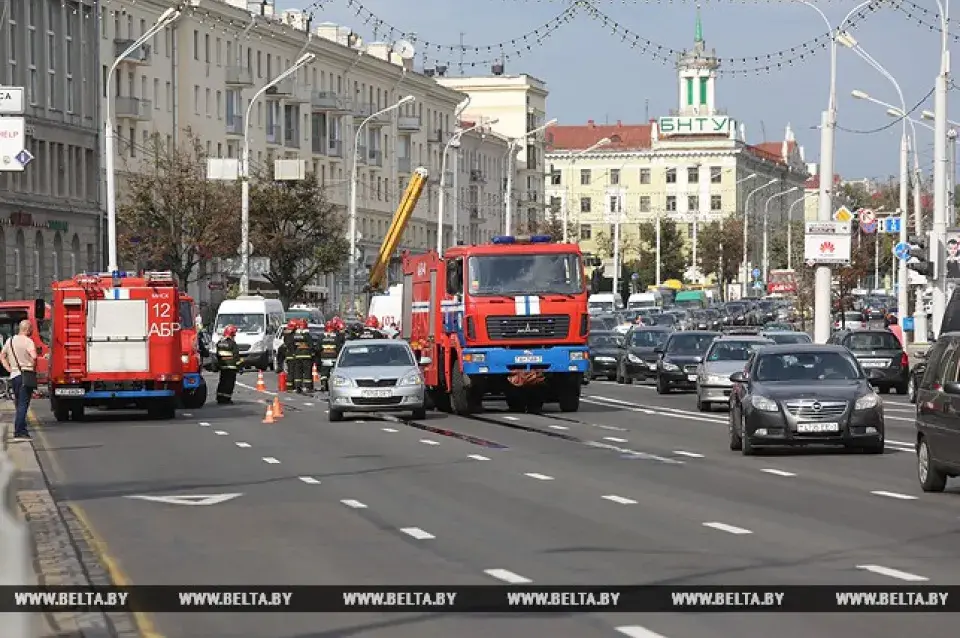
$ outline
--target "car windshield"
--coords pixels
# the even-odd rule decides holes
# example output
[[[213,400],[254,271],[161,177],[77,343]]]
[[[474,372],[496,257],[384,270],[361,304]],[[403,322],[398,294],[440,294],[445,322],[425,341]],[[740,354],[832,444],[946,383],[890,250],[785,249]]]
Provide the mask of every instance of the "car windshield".
[[[611,330],[618,325],[616,320],[612,317],[608,316],[598,317],[590,317],[590,328],[594,330],[598,329],[601,330]]]
[[[747,304],[740,303],[736,304],[731,303],[726,306],[726,312],[733,314],[737,314],[746,312],[748,308]]]
[[[221,314],[217,316],[215,328],[215,332],[221,332],[229,325],[233,325],[239,333],[256,334],[264,332],[265,328],[265,316],[262,314],[238,314]]]
[[[703,355],[707,350],[717,335],[713,334],[679,334],[671,338],[667,346],[667,352],[680,355]]]
[[[630,337],[630,345],[634,347],[656,347],[662,344],[666,339],[668,333],[661,330],[639,330],[633,332]]]
[[[470,295],[515,295],[552,293],[557,294],[571,294],[583,292],[583,280],[581,258],[576,254],[550,253],[548,254],[526,254],[486,256],[471,256],[468,261],[468,280]]]
[[[599,335],[591,335],[589,339],[589,346],[592,348],[614,348],[618,347],[620,343],[620,339],[617,335],[609,334],[601,334]]]
[[[344,347],[338,365],[342,367],[413,367],[415,364],[407,347],[397,344],[368,344],[366,345],[348,345]]]
[[[671,326],[675,325],[678,321],[678,319],[675,315],[667,313],[662,314],[651,317],[651,321],[652,325],[662,325]]]
[[[775,342],[777,344],[799,344],[812,343],[810,336],[804,333],[782,332],[784,333],[773,333],[765,335],[765,338]]]
[[[763,342],[753,341],[719,341],[714,343],[707,357],[707,361],[711,362],[718,361],[747,361],[751,351]]]
[[[755,379],[759,382],[791,382],[825,380],[854,380],[862,378],[861,372],[853,357],[839,352],[801,352],[799,353],[767,354],[760,357],[756,367]]]
[[[888,332],[865,332],[851,334],[847,339],[845,344],[850,350],[855,351],[894,350],[901,350],[901,345],[896,336]]]

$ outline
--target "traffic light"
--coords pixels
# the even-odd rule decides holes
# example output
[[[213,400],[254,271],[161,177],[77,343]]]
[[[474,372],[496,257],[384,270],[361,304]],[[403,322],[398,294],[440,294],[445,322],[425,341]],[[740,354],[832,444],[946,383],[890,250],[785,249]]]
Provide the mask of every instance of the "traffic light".
[[[929,259],[929,254],[926,242],[921,239],[915,237],[908,240],[909,248],[909,258],[907,267],[921,275],[930,278],[935,278],[935,263]]]

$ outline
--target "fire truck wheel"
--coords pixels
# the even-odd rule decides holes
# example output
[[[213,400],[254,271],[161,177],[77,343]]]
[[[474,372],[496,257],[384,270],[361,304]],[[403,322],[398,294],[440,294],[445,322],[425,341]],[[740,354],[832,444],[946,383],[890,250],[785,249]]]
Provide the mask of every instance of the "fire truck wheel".
[[[427,419],[426,408],[420,408],[412,411],[412,419],[418,421]]]
[[[578,390],[574,392],[567,392],[561,393],[558,399],[559,405],[561,412],[578,412],[580,400],[580,394]]]
[[[185,409],[197,409],[205,405],[207,398],[207,388],[206,383],[202,383],[197,388],[184,391],[180,401]]]
[[[452,410],[450,395],[441,389],[434,389],[429,391],[430,400],[436,410],[446,413],[450,413]]]
[[[452,405],[455,412],[460,415],[466,415],[470,414],[475,406],[475,402],[471,400],[469,389],[465,383],[464,375],[457,361],[452,366],[452,388],[451,395]]]
[[[175,417],[176,404],[175,400],[160,399],[153,403],[148,408],[148,414],[150,418],[159,419],[171,419]]]
[[[526,408],[526,399],[522,396],[514,394],[508,394],[506,397],[506,401],[508,408],[511,412],[525,412]]]
[[[73,404],[69,408],[70,415],[70,419],[75,422],[79,422],[84,420],[85,411],[84,404],[80,403]]]
[[[59,422],[64,422],[68,420],[70,412],[68,404],[61,399],[54,398],[52,401],[52,411],[56,420]]]
[[[527,401],[527,412],[532,414],[536,414],[542,412],[544,401],[539,398],[529,398]]]

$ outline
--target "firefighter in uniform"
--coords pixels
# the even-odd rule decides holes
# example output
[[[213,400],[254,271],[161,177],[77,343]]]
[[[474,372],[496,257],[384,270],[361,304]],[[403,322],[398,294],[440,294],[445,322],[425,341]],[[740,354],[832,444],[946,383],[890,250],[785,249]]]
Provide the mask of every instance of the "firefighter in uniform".
[[[325,324],[325,330],[323,335],[320,340],[319,349],[319,361],[321,384],[321,391],[327,391],[329,377],[340,351],[342,344],[342,340],[341,335],[337,332],[335,322],[332,319]]]
[[[228,325],[223,332],[223,336],[218,342],[215,347],[219,371],[219,380],[216,394],[217,404],[232,404],[232,395],[234,390],[240,362],[240,354],[239,347],[234,338],[237,333],[236,326]]]
[[[386,337],[380,329],[380,325],[378,319],[371,315],[366,320],[360,336],[360,338],[367,339],[382,339]]]
[[[312,373],[313,349],[312,337],[307,326],[306,319],[298,321],[293,337],[293,343],[292,356],[294,360],[294,382],[297,393],[310,392],[314,391]]]
[[[296,377],[295,372],[295,359],[293,358],[294,348],[294,337],[297,327],[297,321],[290,318],[281,334],[282,344],[280,350],[282,354],[279,358],[280,369],[285,369],[287,373],[289,391],[294,389]]]

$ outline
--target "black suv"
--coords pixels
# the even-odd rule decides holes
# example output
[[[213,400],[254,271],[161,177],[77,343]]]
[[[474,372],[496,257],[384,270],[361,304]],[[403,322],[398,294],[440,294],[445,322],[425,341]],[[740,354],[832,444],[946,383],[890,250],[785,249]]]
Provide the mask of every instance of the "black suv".
[[[657,382],[656,389],[659,394],[665,394],[675,387],[691,390],[696,388],[698,373],[698,367],[714,339],[722,335],[718,332],[708,331],[685,331],[671,334],[663,345],[656,348],[655,352],[659,356],[657,366]]]
[[[944,490],[947,479],[960,475],[960,331],[941,334],[929,352],[926,362],[926,370],[917,388],[916,441],[918,476],[922,489],[927,492],[940,492]]]
[[[892,387],[903,396],[908,393],[909,379],[909,359],[896,335],[886,329],[874,330],[841,330],[832,334],[828,343],[846,347],[852,352],[868,375],[871,383],[882,393],[888,393]]]

